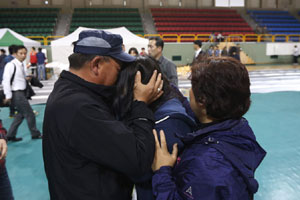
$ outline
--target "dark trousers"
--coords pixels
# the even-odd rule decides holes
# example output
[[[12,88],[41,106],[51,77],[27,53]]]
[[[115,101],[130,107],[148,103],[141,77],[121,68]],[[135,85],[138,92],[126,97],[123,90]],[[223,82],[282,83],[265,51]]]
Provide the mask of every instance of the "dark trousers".
[[[11,185],[6,168],[5,166],[0,166],[0,199],[3,200],[12,200],[14,199],[12,191]]]
[[[10,114],[8,115],[13,116],[14,116],[16,111],[16,109],[12,101],[10,105],[9,106],[10,110]]]
[[[27,120],[27,123],[30,130],[32,136],[37,136],[41,134],[37,128],[36,127],[36,121],[35,116],[31,107],[26,97],[25,96],[25,92],[23,91],[13,91],[13,97],[12,99],[13,103],[17,109],[18,110],[18,114],[15,116],[14,120],[11,125],[8,132],[7,137],[15,137],[17,133],[17,130],[19,126],[22,122],[24,118]]]
[[[35,67],[31,69],[31,74],[36,77],[38,77],[37,72],[37,63],[31,63],[31,67]]]
[[[293,63],[298,63],[298,56],[293,56]]]

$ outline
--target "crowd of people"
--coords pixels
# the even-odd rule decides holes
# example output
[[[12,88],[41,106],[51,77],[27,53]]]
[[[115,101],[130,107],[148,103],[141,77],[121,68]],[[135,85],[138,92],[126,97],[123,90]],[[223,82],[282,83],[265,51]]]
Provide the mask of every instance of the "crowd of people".
[[[240,44],[235,45],[237,46],[232,46],[228,48],[229,47],[225,46],[221,49],[219,47],[219,43],[214,43],[210,44],[208,49],[205,51],[200,47],[202,47],[202,43],[200,40],[196,40],[193,42],[193,46],[195,51],[194,60],[200,56],[206,55],[212,57],[232,57],[240,61],[240,55],[241,49]]]
[[[5,65],[3,82],[7,101],[12,98],[18,112],[14,122],[16,128],[11,127],[6,136],[0,132],[0,159],[6,158],[6,139],[17,142],[16,131],[20,119],[26,118],[32,135],[32,139],[42,139],[44,164],[51,199],[131,200],[134,190],[138,200],[209,199],[252,199],[258,188],[258,183],[254,177],[254,173],[266,154],[263,148],[257,143],[255,136],[244,115],[250,107],[250,83],[247,68],[237,59],[222,55],[222,51],[215,47],[212,54],[203,51],[201,41],[194,41],[195,56],[191,66],[191,87],[189,100],[182,95],[178,87],[178,80],[175,63],[163,56],[164,41],[158,37],[149,37],[148,52],[142,47],[140,54],[136,48],[130,48],[127,54],[124,50],[123,38],[119,35],[100,30],[88,30],[80,32],[78,40],[74,42],[73,52],[69,57],[69,71],[63,71],[55,84],[54,88],[47,101],[43,124],[43,135],[36,129],[31,107],[23,94],[25,78],[22,65],[27,53],[27,49],[19,45],[14,60]],[[0,169],[0,199],[14,199],[4,163]],[[15,75],[21,83],[9,84],[14,70],[14,64],[17,68]],[[41,65],[38,57],[32,60],[32,64]],[[32,47],[30,58],[37,54]],[[6,180],[5,186],[1,180]]]

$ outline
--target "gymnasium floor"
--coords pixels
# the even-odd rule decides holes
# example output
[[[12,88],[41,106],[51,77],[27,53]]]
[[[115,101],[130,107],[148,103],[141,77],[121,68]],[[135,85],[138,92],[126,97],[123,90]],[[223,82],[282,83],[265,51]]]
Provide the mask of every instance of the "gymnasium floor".
[[[300,195],[300,147],[299,143],[300,139],[300,90],[294,88],[290,91],[270,92],[266,93],[261,90],[262,86],[262,82],[267,82],[265,77],[257,75],[258,71],[249,69],[252,74],[251,82],[255,82],[254,86],[261,85],[257,88],[252,88],[252,104],[249,112],[245,115],[253,129],[261,146],[267,151],[267,155],[261,165],[256,172],[256,177],[260,185],[259,190],[255,197],[256,200],[298,200]],[[23,141],[18,143],[9,143],[9,148],[7,158],[7,166],[13,189],[14,195],[16,200],[48,200],[49,196],[47,186],[47,182],[44,171],[41,148],[42,144],[41,140],[35,141],[31,140],[28,128],[24,121],[18,131],[18,136],[23,137]],[[42,130],[42,124],[45,104],[32,105],[34,110],[38,111],[37,122],[38,129]],[[296,84],[297,88],[300,88],[299,81],[292,75],[287,78],[281,79],[272,73],[272,77],[276,78],[269,81],[278,80],[283,83],[289,82],[291,87]],[[7,129],[10,125],[13,119],[8,118],[8,108],[2,108],[0,114],[0,118]],[[182,86],[184,93],[187,93],[187,87]],[[295,73],[299,73],[299,70],[295,69]],[[289,69],[294,70],[292,65]]]

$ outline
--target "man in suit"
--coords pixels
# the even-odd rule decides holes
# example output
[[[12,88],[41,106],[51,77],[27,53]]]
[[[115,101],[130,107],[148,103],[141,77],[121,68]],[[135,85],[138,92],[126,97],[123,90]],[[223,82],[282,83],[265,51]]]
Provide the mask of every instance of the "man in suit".
[[[195,54],[193,60],[193,62],[198,59],[199,59],[200,55],[203,55],[204,52],[203,51],[201,47],[202,47],[202,42],[199,40],[195,40],[193,43],[194,51],[195,49]]]

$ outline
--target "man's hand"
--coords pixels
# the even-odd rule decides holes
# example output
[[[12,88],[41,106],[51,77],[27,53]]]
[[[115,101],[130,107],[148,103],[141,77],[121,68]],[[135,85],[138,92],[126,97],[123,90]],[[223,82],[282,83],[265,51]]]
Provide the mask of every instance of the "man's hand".
[[[162,89],[163,85],[163,80],[161,80],[161,75],[160,73],[157,77],[157,70],[155,70],[151,78],[148,83],[147,85],[142,84],[141,79],[141,73],[138,71],[135,77],[134,92],[134,100],[142,101],[146,103],[146,104],[150,104],[151,103],[160,97],[163,93]]]
[[[11,99],[4,99],[3,102],[4,105],[7,105],[11,103]]]
[[[178,152],[177,143],[174,144],[172,154],[171,154],[168,152],[166,140],[164,132],[161,129],[160,134],[160,138],[161,144],[159,143],[156,130],[153,130],[153,132],[155,139],[156,148],[154,160],[152,164],[152,170],[155,171],[159,170],[162,166],[169,166],[173,167],[176,161]]]
[[[0,139],[0,160],[5,158],[7,153],[7,145],[5,139]]]

